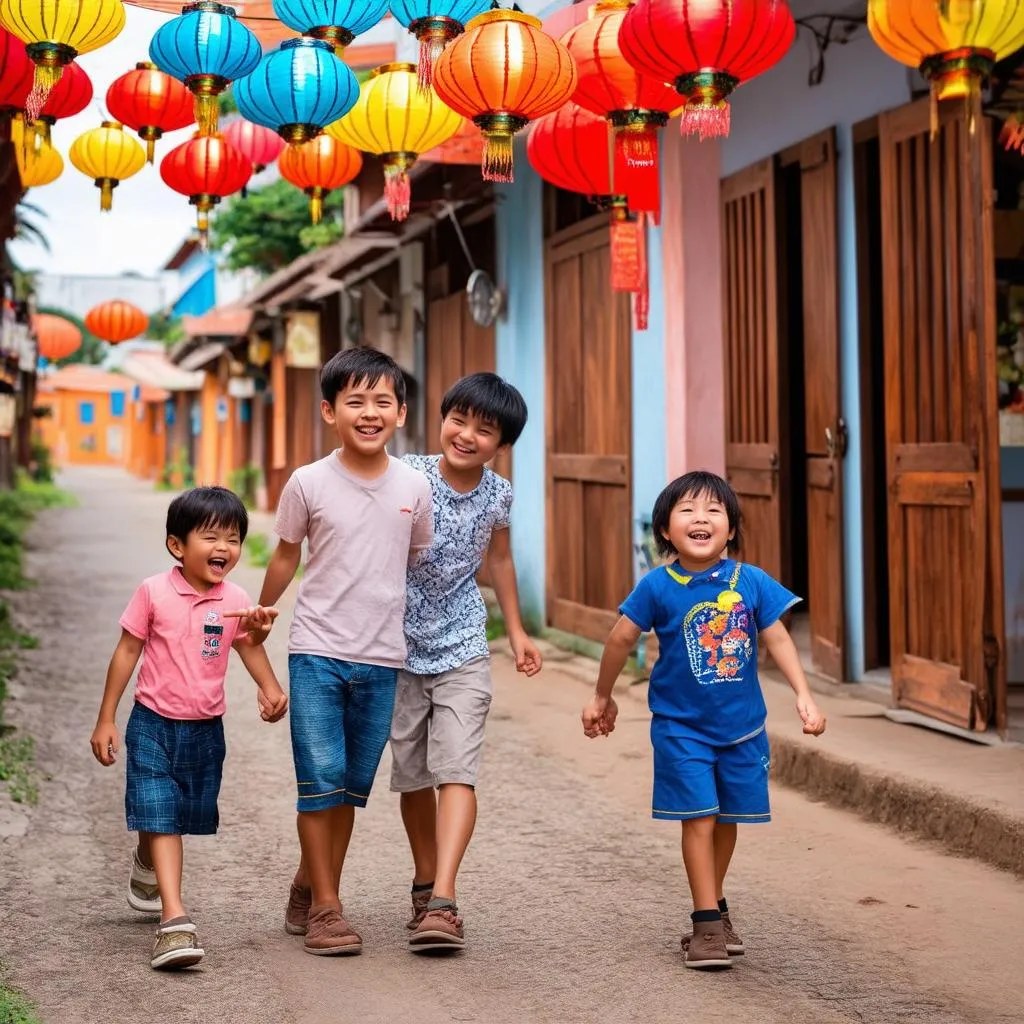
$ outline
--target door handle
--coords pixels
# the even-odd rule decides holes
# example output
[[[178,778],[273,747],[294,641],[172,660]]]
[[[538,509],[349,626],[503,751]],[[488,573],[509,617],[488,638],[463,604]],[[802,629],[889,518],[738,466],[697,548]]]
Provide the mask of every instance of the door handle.
[[[834,432],[831,427],[826,427],[825,432],[826,448],[830,459],[842,459],[846,454],[848,443],[848,433],[844,418],[839,417]]]

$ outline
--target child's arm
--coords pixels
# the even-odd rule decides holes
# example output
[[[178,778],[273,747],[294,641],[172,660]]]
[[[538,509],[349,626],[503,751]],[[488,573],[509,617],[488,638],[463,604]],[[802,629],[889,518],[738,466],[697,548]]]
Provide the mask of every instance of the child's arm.
[[[116,722],[116,714],[119,703],[136,667],[143,650],[144,642],[124,628],[108,667],[103,697],[96,724],[90,741],[93,754],[101,764],[108,766],[114,764],[119,748],[119,738]]]
[[[293,543],[280,539],[268,565],[258,605],[268,608],[276,605],[294,577],[301,559],[301,542]]]
[[[824,733],[826,726],[826,719],[817,706],[813,698],[795,645],[788,631],[781,621],[778,620],[762,631],[761,636],[766,649],[784,676],[796,695],[796,709],[803,723],[803,733],[816,736]]]
[[[624,615],[619,618],[606,641],[600,665],[598,679],[593,698],[581,713],[585,735],[591,738],[609,734],[614,730],[618,707],[611,695],[615,684],[624,667],[629,656],[642,634],[642,630],[630,619]]]
[[[516,573],[510,545],[510,531],[505,528],[493,531],[486,557],[492,585],[502,613],[510,645],[514,654],[517,670],[529,677],[536,675],[542,667],[542,657],[539,651],[523,627],[518,596]]]
[[[262,645],[254,646],[244,642],[236,643],[235,648],[250,675],[256,683],[260,692],[259,704],[261,716],[268,722],[275,722],[281,719],[287,711],[288,699],[278,682],[265,649]]]

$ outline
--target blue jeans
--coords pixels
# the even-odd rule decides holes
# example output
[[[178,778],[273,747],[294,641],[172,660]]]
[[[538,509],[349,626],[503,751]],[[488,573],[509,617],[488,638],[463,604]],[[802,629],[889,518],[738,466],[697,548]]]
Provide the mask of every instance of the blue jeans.
[[[293,754],[298,791],[297,810],[301,812],[321,811],[343,804],[365,807],[390,732],[398,670],[313,655],[289,654],[289,713]]]

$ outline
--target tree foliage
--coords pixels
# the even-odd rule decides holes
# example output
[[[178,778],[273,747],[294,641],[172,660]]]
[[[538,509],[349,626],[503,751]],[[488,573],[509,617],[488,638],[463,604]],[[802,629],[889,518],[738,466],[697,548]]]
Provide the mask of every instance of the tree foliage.
[[[343,197],[341,189],[329,193],[324,202],[324,218],[318,226],[310,223],[309,198],[285,180],[281,179],[261,188],[250,190],[247,196],[235,195],[225,202],[212,223],[211,248],[224,252],[226,268],[233,270],[253,269],[262,274],[270,274],[308,252],[338,240],[342,235],[341,213],[343,208]]]
[[[40,245],[46,252],[50,252],[50,244],[45,232],[26,214],[34,214],[41,217],[47,217],[46,212],[41,208],[22,199],[18,204],[15,211],[14,238],[26,242]]]
[[[174,317],[164,312],[154,312],[149,315],[149,323],[145,335],[147,339],[163,342],[168,347],[180,341],[186,336],[180,318]]]

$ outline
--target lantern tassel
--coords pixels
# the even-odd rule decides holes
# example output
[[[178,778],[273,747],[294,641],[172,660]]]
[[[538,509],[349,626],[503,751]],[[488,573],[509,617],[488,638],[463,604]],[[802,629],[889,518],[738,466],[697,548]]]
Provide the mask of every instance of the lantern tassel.
[[[108,212],[112,209],[112,202],[114,183],[110,178],[105,178],[100,180],[100,207],[101,211]]]
[[[155,155],[155,139],[146,139],[146,153],[147,163],[151,165],[154,163]]]
[[[686,105],[680,121],[681,135],[697,135],[701,142],[711,139],[728,137],[731,129],[731,111],[728,102],[722,99],[711,103],[700,102]]]
[[[634,295],[634,326],[636,331],[647,331],[649,321],[649,279],[647,257],[646,230],[646,215],[642,212],[638,214],[637,223],[638,246],[640,269],[640,285]]]
[[[199,239],[200,247],[203,252],[207,251],[208,247],[209,217],[208,210],[200,206],[197,211],[197,226],[199,234]]]
[[[632,211],[650,213],[656,225],[660,222],[660,191],[658,131],[653,126],[639,130],[632,128],[620,128],[615,131],[615,193],[626,194]]]
[[[384,170],[385,177],[384,192],[388,210],[393,221],[404,221],[410,212],[411,200],[411,186],[406,169],[404,165],[387,165]]]
[[[321,222],[323,214],[324,189],[316,187],[311,191],[309,208],[311,223],[315,225]]]
[[[421,93],[427,93],[431,91],[434,66],[444,49],[447,39],[442,35],[431,35],[420,39],[417,73],[418,86]]]
[[[201,135],[208,136],[216,134],[219,118],[218,99],[216,95],[207,94],[195,95],[194,104],[194,110],[197,124]]]
[[[513,135],[501,132],[493,132],[484,134],[482,166],[482,176],[484,180],[509,183],[514,181],[513,162]]]
[[[41,111],[53,89],[62,77],[63,65],[37,64],[34,73],[33,86],[26,99],[25,110],[27,121],[33,121],[39,118]]]

